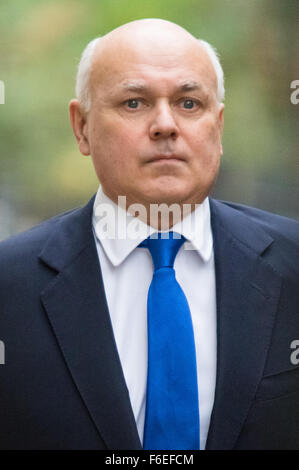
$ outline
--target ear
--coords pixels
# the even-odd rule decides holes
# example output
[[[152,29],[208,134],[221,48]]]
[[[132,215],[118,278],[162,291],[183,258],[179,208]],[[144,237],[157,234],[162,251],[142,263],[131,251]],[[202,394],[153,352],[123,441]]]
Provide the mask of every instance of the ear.
[[[84,155],[90,155],[90,148],[87,131],[87,115],[82,108],[78,100],[76,99],[72,99],[69,104],[69,109],[71,125],[76,139],[77,141],[80,152]]]
[[[220,134],[220,139],[222,139],[223,128],[224,124],[224,105],[223,103],[219,106],[218,115],[219,122]],[[220,153],[222,156],[223,152],[222,141],[220,141]]]

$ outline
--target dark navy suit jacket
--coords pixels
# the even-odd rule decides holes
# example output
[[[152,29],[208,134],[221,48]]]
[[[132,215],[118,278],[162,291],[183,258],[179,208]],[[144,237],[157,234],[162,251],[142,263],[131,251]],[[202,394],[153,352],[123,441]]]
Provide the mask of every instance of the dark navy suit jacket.
[[[60,215],[26,232],[0,243],[0,339],[5,343],[5,364],[0,366],[0,449],[142,449],[112,330],[91,223],[93,198],[85,207]],[[241,205],[210,200],[212,229],[214,240],[217,298],[217,374],[215,397],[206,449],[299,449],[299,366],[291,357],[291,343],[299,337],[299,222]]]

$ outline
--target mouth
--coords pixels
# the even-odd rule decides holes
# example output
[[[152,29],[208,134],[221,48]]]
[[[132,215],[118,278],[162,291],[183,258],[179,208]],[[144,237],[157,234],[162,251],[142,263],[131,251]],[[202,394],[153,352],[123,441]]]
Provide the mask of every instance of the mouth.
[[[159,154],[161,155],[157,155],[148,160],[148,163],[174,163],[186,161],[183,158],[175,154]]]

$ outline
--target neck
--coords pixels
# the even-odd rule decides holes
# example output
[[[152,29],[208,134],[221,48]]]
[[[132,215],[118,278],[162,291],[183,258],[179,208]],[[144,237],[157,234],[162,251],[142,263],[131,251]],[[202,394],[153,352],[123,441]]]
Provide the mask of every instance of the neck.
[[[110,198],[113,202],[123,209],[149,226],[153,227],[155,230],[164,231],[169,231],[176,224],[184,219],[196,210],[202,203],[204,199],[200,203],[192,202],[180,202],[178,203],[162,201],[150,202],[142,202],[129,198],[126,196],[114,196],[110,195],[105,192],[106,196]]]

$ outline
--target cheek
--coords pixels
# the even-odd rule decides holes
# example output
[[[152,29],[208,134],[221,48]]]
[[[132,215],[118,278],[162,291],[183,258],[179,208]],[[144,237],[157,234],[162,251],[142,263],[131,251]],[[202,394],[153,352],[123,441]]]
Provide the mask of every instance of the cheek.
[[[95,153],[100,154],[109,154],[111,160],[119,160],[121,155],[125,155],[126,159],[136,151],[138,142],[138,134],[133,126],[125,126],[123,122],[118,122],[118,119],[110,120],[110,119],[106,122],[105,120],[99,121],[97,126],[93,130],[93,148]]]
[[[136,181],[138,174],[138,139],[135,132],[127,129],[122,125],[117,128],[109,126],[102,126],[94,130],[93,138],[92,155],[97,174],[102,183],[111,186],[118,186],[125,183],[129,185],[131,180]]]
[[[138,154],[138,150],[140,143],[142,139],[138,134],[138,133],[131,129],[127,131],[123,129],[122,131],[117,133],[114,140],[117,152],[121,151],[122,154],[126,155],[127,158],[133,157]]]
[[[200,160],[209,162],[211,158],[219,156],[220,152],[220,137],[219,130],[214,118],[210,117],[207,117],[195,126],[189,131],[189,139],[190,145],[195,153],[199,158]]]

